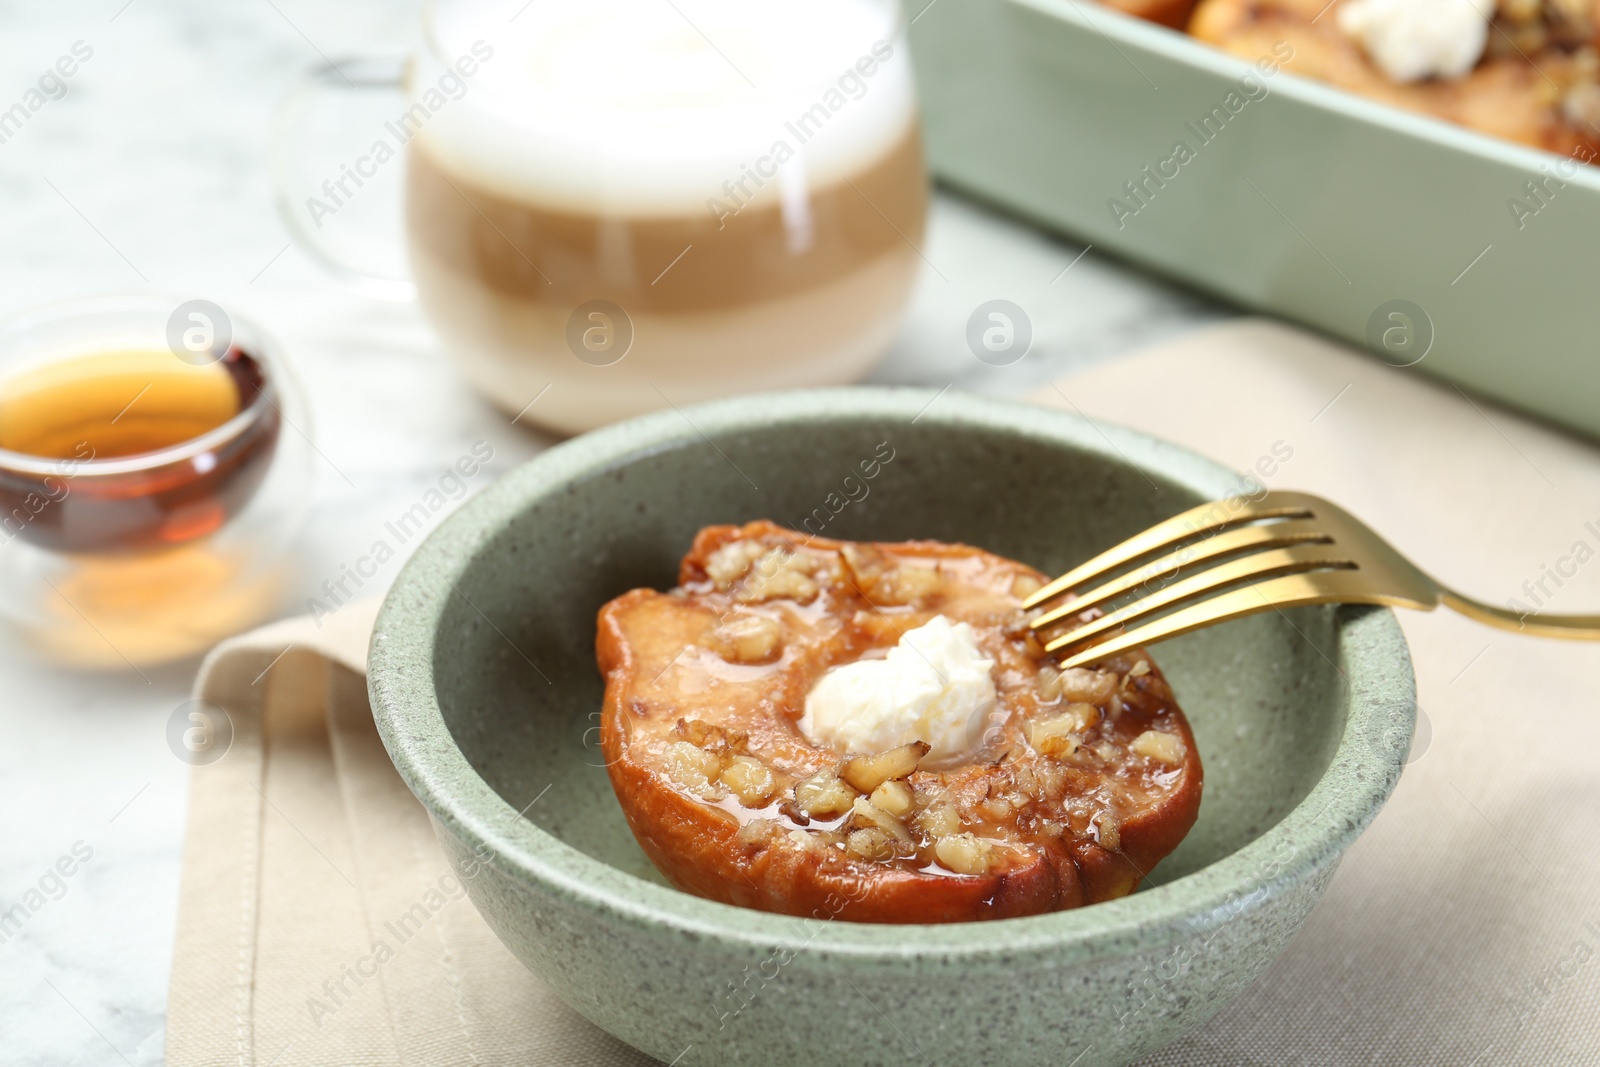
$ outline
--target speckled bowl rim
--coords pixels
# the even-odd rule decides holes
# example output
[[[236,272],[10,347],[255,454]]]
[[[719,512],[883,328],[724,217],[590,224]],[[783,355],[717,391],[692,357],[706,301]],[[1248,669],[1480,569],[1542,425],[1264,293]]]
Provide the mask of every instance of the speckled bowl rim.
[[[400,774],[436,822],[474,849],[490,848],[500,870],[600,922],[657,937],[704,938],[754,950],[803,946],[812,965],[847,956],[860,963],[959,962],[966,966],[1064,965],[1205,934],[1326,869],[1374,818],[1396,783],[1409,749],[1416,696],[1409,653],[1398,622],[1388,609],[1340,608],[1347,716],[1344,734],[1321,779],[1301,802],[1253,842],[1200,870],[1119,900],[1047,915],[963,924],[883,925],[802,920],[708,901],[627,874],[570,846],[519,814],[483,780],[457,747],[444,721],[433,687],[434,634],[452,589],[472,560],[530,501],[634,458],[726,432],[868,418],[975,428],[1065,444],[1147,472],[1215,499],[1238,491],[1239,475],[1190,451],[1138,432],[1023,403],[908,388],[849,387],[743,396],[645,416],[567,441],[504,476],[439,525],[401,570],[379,614],[370,648],[369,689],[379,732]]]

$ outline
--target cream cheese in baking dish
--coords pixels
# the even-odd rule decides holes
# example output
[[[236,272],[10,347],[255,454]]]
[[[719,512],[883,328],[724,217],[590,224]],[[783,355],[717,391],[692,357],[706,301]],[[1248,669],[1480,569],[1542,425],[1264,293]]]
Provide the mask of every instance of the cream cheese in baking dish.
[[[1390,78],[1397,82],[1417,81],[1430,77],[1459,77],[1472,69],[1484,53],[1493,6],[1492,0],[1350,0],[1339,7],[1338,24],[1342,31],[1359,41],[1374,63]]]

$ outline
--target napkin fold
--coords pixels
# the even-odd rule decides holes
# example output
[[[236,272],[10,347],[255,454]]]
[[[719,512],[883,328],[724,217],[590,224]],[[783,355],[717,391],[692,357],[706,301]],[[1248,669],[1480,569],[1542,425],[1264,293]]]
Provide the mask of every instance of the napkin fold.
[[[291,619],[219,645],[202,666],[195,695],[224,712],[233,734],[226,758],[194,768],[167,1024],[167,1060],[173,1067],[427,1064],[632,1065],[653,1062],[587,1023],[516,962],[482,923],[436,844],[427,816],[394,772],[373,726],[362,673],[375,604],[352,604],[321,624]],[[1600,1064],[1600,647],[1490,631],[1445,612],[1401,615],[1417,664],[1421,718],[1410,765],[1390,804],[1347,855],[1324,901],[1267,976],[1205,1028],[1145,1061],[1145,1067],[1374,1063],[1580,1065]],[[1240,319],[1050,384],[1035,400],[1176,440],[1249,474],[1242,487],[1299,488],[1337,499],[1441,580],[1518,610],[1600,611],[1600,449],[1437,383],[1272,322]]]

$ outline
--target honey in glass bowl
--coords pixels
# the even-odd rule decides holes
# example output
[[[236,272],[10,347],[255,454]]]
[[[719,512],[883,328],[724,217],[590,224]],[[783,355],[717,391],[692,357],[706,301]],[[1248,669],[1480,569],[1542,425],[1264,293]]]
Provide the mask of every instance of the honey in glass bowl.
[[[312,499],[312,446],[306,401],[280,343],[254,323],[211,301],[169,292],[93,296],[0,317],[0,614],[0,645],[16,640],[45,659],[82,668],[118,670],[190,657],[286,608],[299,563],[295,547]]]
[[[264,363],[236,344],[212,361],[196,364],[159,349],[109,350],[69,356],[18,369],[0,380],[0,538],[18,537],[42,548],[67,553],[130,553],[180,546],[216,532],[251,499],[265,478],[278,444],[282,416]]]

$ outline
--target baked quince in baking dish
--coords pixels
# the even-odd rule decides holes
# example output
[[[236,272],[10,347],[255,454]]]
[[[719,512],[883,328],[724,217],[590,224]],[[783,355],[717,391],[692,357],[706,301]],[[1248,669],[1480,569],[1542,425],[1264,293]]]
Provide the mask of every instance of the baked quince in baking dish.
[[[1246,60],[1255,61],[1327,83],[1372,99],[1561,154],[1575,161],[1554,166],[1561,178],[1570,178],[1581,164],[1600,160],[1600,0],[1200,0],[1187,27],[1191,35]],[[1548,171],[1529,177],[1543,189],[1533,195],[1532,209],[1561,185]]]
[[[600,735],[610,777],[633,834],[653,862],[676,887],[714,900],[774,912],[872,922],[933,923],[1019,916],[1071,908],[1124,896],[1182,840],[1197,818],[1203,772],[1190,729],[1159,669],[1143,650],[1122,654],[1094,670],[1059,670],[1043,652],[1020,602],[1045,580],[1032,568],[971,547],[934,542],[858,543],[809,537],[767,522],[704,528],[683,560],[676,589],[635,589],[606,604],[598,618],[597,654],[606,683]]]

